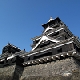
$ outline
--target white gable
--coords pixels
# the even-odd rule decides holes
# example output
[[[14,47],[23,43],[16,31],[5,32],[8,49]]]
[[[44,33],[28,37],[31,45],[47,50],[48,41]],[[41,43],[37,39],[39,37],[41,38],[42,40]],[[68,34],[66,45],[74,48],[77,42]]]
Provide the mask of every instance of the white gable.
[[[10,59],[11,59],[15,56],[13,55],[9,57],[8,56],[7,60]]]
[[[58,43],[56,42],[61,42],[55,39],[51,39],[47,37],[49,36],[42,36],[42,38],[40,40],[32,50],[32,51],[37,48],[37,47],[42,41],[46,41],[50,40],[50,41]]]
[[[54,29],[48,26],[45,30],[44,33],[51,29]]]

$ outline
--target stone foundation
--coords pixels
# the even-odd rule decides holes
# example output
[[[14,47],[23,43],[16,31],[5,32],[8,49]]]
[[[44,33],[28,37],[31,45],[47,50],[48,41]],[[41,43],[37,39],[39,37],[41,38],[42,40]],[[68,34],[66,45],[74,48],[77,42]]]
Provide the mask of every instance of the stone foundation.
[[[0,68],[0,80],[80,80],[80,62],[75,59],[71,57],[63,60],[58,60],[54,62],[55,61],[48,63],[42,64],[29,66],[25,67],[22,67],[14,65],[2,68]]]

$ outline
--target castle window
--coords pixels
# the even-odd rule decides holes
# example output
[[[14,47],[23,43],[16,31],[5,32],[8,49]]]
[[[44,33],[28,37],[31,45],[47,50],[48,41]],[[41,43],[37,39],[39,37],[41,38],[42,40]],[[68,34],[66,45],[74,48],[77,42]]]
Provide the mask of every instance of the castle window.
[[[62,48],[60,48],[56,51],[59,53],[63,52],[62,51]]]
[[[56,32],[50,35],[52,36],[50,37],[55,36],[59,35],[59,32]]]
[[[80,48],[77,47],[75,43],[74,45],[74,49],[76,49],[76,51],[80,52]]]
[[[35,54],[34,59],[36,59],[47,56],[51,56],[52,54],[52,52],[48,52],[40,55],[36,55]]]
[[[41,46],[38,47],[42,48],[50,44],[50,41],[46,41],[48,42],[45,42],[39,45]]]
[[[49,25],[52,27],[55,25],[53,24]]]
[[[3,61],[1,62],[0,63],[0,64],[4,64],[4,61]]]
[[[28,57],[28,60],[30,60],[30,57]]]
[[[53,35],[55,36],[59,35],[59,32],[57,32]]]
[[[69,39],[66,37],[65,35],[65,39]]]

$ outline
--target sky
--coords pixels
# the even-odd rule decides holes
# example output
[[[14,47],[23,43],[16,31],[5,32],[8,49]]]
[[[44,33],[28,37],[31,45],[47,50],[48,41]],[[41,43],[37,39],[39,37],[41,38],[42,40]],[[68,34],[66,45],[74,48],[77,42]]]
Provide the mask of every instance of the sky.
[[[31,50],[32,38],[36,37],[34,36],[38,36],[42,33],[43,29],[42,24],[47,23],[47,21],[51,18],[49,17],[53,17],[53,19],[57,17],[59,17],[68,27],[74,35],[80,37],[80,24],[79,26],[80,22],[80,0],[0,0],[0,55],[2,52],[3,47],[7,45],[8,42],[18,47],[22,50],[25,49],[28,53]]]

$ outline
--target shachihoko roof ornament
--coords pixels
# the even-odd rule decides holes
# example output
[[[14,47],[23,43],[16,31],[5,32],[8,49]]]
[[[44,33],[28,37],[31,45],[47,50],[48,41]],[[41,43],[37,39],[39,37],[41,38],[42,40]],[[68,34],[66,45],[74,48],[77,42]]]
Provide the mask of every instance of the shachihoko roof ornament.
[[[50,19],[47,21],[49,22],[53,20],[54,20],[51,16]]]

